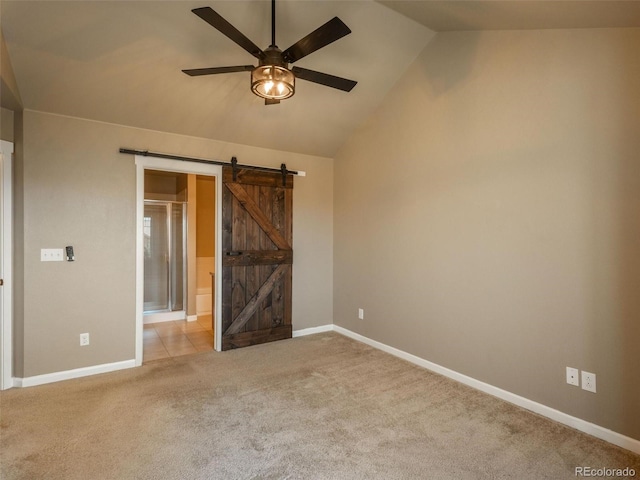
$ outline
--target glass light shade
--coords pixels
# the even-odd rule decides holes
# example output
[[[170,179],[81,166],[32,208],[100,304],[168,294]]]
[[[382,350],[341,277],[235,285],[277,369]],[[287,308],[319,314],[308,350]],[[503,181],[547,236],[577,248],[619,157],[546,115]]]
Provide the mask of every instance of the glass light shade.
[[[275,99],[280,100],[288,98],[294,94],[295,88],[295,77],[291,71],[283,67],[272,65],[257,66],[252,72],[251,77],[251,87],[254,94],[266,99]]]

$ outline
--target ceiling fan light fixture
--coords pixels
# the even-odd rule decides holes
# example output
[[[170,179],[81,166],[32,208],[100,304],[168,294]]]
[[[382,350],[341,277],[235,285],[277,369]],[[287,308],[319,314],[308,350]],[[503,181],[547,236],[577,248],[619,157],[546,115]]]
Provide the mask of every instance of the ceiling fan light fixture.
[[[262,65],[255,68],[251,74],[251,86],[253,93],[262,98],[273,100],[282,100],[291,97],[295,92],[295,77],[293,73],[285,67],[274,65]]]

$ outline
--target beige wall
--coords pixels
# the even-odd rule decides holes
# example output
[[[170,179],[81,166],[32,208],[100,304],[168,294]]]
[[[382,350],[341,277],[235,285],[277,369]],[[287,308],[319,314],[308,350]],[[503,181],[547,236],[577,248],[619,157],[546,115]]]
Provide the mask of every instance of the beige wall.
[[[0,29],[0,101],[1,107],[13,111],[22,111],[22,101],[14,73],[10,57],[7,49],[2,31]]]
[[[493,385],[640,440],[640,376],[640,160],[640,28],[437,34],[368,122],[344,146],[335,159],[334,323]],[[565,383],[565,366],[597,373],[597,395]],[[365,320],[358,320],[357,308],[365,309]]]
[[[10,142],[14,142],[14,112],[10,110],[4,108],[0,108],[0,140],[2,140]]]
[[[25,111],[23,151],[16,168],[19,194],[23,196],[24,215],[17,215],[16,237],[24,236],[24,254],[16,257],[19,280],[16,319],[19,334],[16,373],[25,377],[130,359],[134,358],[135,316],[135,246],[136,174],[133,156],[118,154],[119,147],[125,147],[224,160],[236,156],[240,162],[278,167],[283,161],[292,169],[307,170],[308,176],[294,179],[294,233],[293,314],[294,330],[332,323],[332,319],[333,195],[333,161],[329,159],[243,146],[30,111]],[[39,262],[40,249],[75,245],[76,262]],[[91,346],[80,348],[78,335],[83,332],[91,333]]]

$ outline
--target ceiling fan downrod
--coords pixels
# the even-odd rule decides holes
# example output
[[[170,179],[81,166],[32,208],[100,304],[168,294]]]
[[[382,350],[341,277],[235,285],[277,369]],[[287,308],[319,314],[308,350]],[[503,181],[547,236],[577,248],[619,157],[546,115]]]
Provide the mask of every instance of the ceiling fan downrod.
[[[276,20],[275,15],[275,0],[272,0],[272,4],[271,13],[272,11],[271,20],[271,47],[276,47],[275,38],[275,24]]]

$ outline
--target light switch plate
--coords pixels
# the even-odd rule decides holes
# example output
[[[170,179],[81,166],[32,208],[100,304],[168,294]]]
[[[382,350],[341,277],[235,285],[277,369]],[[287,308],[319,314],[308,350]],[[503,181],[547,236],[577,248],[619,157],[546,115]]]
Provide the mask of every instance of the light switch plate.
[[[56,261],[60,261],[60,262],[64,261],[63,255],[64,256],[62,248],[57,249],[41,249],[41,262]]]

